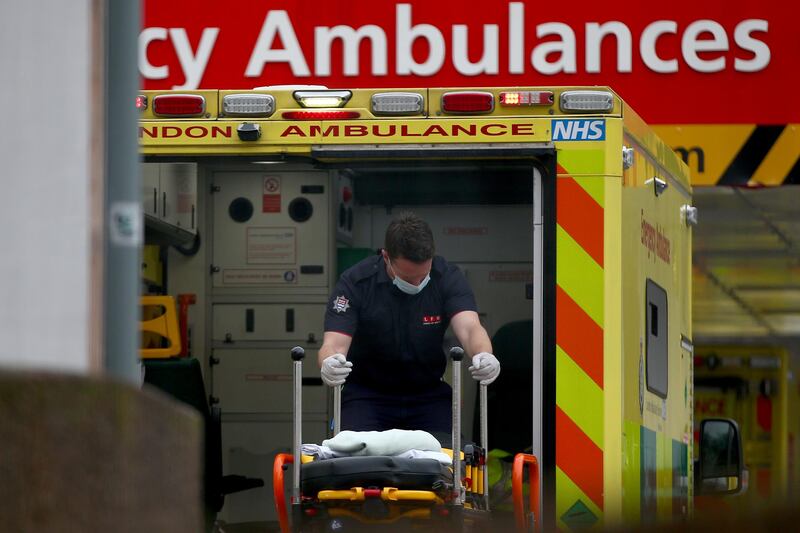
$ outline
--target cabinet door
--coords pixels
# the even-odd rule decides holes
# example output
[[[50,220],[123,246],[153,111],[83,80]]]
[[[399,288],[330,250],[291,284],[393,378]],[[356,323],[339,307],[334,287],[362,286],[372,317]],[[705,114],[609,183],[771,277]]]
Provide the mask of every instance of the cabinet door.
[[[327,172],[216,172],[212,179],[216,191],[213,196],[213,263],[220,269],[214,276],[214,287],[250,287],[265,286],[326,287],[329,279],[329,248],[334,228],[330,220],[328,177]]]
[[[214,355],[219,362],[212,367],[213,377],[213,395],[219,399],[219,405],[223,413],[254,413],[291,414],[293,407],[293,363],[289,354],[289,348],[273,349],[233,349],[215,350]],[[303,366],[303,415],[324,415],[327,411],[327,387],[323,384],[317,364],[316,350],[307,350],[306,358]]]
[[[141,184],[143,213],[150,216],[159,217],[159,208],[160,204],[159,197],[160,163],[141,163],[142,186]]]
[[[321,341],[323,334],[323,323],[326,304],[217,304],[213,306],[213,339],[217,341],[280,341],[288,343],[301,343],[313,338],[316,341]]]
[[[161,203],[159,216],[166,222],[185,230],[194,232],[196,228],[195,214],[197,183],[197,163],[162,163],[160,171],[160,199]]]

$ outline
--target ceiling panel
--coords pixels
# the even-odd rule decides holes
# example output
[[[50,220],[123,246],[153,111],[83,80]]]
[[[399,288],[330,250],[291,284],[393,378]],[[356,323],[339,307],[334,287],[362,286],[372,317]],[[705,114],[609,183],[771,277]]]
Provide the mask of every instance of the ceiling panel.
[[[695,188],[693,204],[699,209],[699,225],[695,227],[693,238],[693,259],[695,266],[693,280],[693,326],[696,336],[753,337],[768,335],[785,335],[800,336],[800,187],[784,186],[767,189],[738,189],[722,187]]]

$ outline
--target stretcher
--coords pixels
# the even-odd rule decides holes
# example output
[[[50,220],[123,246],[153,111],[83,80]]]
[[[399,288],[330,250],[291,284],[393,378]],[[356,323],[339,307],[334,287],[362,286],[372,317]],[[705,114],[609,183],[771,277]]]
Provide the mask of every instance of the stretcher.
[[[488,476],[486,471],[487,423],[486,385],[480,385],[480,445],[461,443],[461,366],[464,350],[456,346],[449,351],[453,363],[452,448],[442,450],[452,457],[452,466],[445,466],[436,459],[418,458],[411,459],[392,456],[353,456],[317,460],[301,453],[302,373],[303,349],[297,346],[291,350],[294,386],[293,454],[277,454],[273,468],[273,495],[282,533],[293,531],[349,531],[358,530],[403,531],[432,529],[453,531],[486,530],[481,524],[489,518]],[[340,431],[341,386],[334,388],[334,435]],[[291,492],[288,504],[285,494],[284,474],[293,463]]]

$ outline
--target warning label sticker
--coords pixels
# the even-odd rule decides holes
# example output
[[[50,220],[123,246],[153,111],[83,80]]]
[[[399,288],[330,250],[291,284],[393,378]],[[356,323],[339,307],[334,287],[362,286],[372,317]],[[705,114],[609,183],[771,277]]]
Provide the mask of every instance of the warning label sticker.
[[[263,187],[262,212],[265,213],[279,213],[281,210],[281,178],[274,176],[264,176]]]
[[[297,282],[297,274],[296,270],[271,269],[223,269],[222,274],[222,283],[226,285],[259,285],[292,284]]]
[[[246,251],[248,264],[296,264],[296,228],[251,227],[247,228]]]

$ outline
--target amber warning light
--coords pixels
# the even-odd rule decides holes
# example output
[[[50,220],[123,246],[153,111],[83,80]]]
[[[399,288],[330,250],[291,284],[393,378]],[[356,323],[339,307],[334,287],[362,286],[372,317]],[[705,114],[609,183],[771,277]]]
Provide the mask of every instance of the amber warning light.
[[[499,95],[499,101],[502,106],[522,106],[545,105],[551,105],[554,101],[554,94],[550,91],[514,91],[512,92],[501,92]]]

